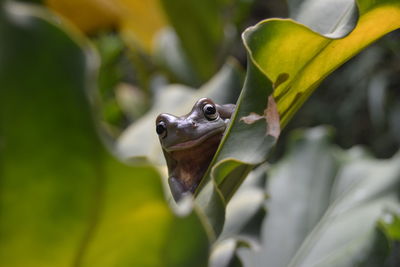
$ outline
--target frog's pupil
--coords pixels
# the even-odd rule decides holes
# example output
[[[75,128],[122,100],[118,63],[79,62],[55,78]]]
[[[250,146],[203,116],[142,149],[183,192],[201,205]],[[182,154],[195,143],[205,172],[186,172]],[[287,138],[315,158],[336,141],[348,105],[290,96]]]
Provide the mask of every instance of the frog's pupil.
[[[164,133],[165,129],[165,126],[162,124],[158,124],[156,127],[156,131],[158,135],[159,133],[159,135],[163,133]]]
[[[207,115],[211,115],[215,113],[216,111],[215,107],[211,105],[208,105],[206,108],[206,113]]]

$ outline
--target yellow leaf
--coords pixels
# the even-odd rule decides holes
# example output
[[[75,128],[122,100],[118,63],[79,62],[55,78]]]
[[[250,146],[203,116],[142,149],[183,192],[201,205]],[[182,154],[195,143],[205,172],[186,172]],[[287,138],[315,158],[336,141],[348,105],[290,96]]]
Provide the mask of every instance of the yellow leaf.
[[[360,16],[357,26],[349,35],[341,39],[331,39],[314,32],[303,25],[288,19],[272,19],[261,22],[245,31],[243,38],[251,60],[273,83],[278,84],[275,89],[274,94],[277,103],[282,125],[285,126],[290,119],[311,94],[324,78],[345,62],[376,40],[388,33],[400,27],[400,1],[388,0],[384,1],[360,0],[359,5]],[[283,76],[287,77],[284,81],[277,83]]]
[[[117,25],[120,17],[119,8],[109,0],[46,0],[45,4],[52,9],[73,23],[81,30],[86,33],[94,32],[100,29],[104,29],[113,27]]]
[[[162,11],[160,4],[158,0],[138,0],[134,1],[130,0],[117,0],[121,8],[122,18],[120,24],[120,30],[122,34],[130,40],[132,38],[148,51],[151,51],[153,46],[153,37],[160,29],[166,25],[166,20]]]
[[[128,37],[128,40],[133,40],[148,52],[152,50],[153,38],[156,32],[166,25],[165,19],[158,0],[66,0],[46,0],[46,4],[52,9],[73,23],[81,30],[86,33],[93,33],[100,30],[115,28],[122,32],[123,36]]]

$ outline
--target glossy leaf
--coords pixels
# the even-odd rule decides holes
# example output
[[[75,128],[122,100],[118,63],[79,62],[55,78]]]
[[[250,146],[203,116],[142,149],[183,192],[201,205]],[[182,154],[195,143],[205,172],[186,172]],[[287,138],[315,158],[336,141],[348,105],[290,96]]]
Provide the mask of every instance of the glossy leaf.
[[[370,0],[358,0],[359,20],[355,29],[348,35],[342,39],[330,39],[314,32],[304,26],[289,19],[269,19],[249,28],[244,32],[243,37],[251,62],[275,84],[274,93],[283,127],[287,124],[290,119],[325,77],[342,64],[370,44],[387,33],[400,27],[400,2],[395,0],[374,1]]]
[[[93,88],[97,60],[80,36],[72,36],[55,24],[43,10],[9,2],[0,2],[0,84],[0,177],[1,181],[0,204],[1,213],[0,228],[0,265],[6,266],[186,266],[195,264],[202,266],[206,265],[209,246],[207,232],[198,216],[194,212],[182,218],[174,214],[165,200],[159,173],[150,165],[127,166],[119,161],[107,150],[99,136],[97,124],[92,115],[93,94],[89,90]]]

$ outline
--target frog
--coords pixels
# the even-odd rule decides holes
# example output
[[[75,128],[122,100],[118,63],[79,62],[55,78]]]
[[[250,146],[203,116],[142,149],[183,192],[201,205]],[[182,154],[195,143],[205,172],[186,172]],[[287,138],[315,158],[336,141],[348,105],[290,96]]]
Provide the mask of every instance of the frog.
[[[228,104],[220,105],[215,103],[209,98],[200,98],[194,105],[189,113],[180,117],[165,113],[159,114],[156,119],[156,130],[168,169],[168,183],[174,200],[178,201],[187,195],[194,193],[213,158],[228,126],[232,115],[235,109],[235,104]]]

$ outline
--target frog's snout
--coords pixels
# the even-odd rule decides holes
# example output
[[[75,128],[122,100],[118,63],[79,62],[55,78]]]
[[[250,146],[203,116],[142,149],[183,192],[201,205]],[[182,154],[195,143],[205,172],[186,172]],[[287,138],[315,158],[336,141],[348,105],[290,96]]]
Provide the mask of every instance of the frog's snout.
[[[200,127],[199,126],[198,122],[197,122],[193,120],[186,120],[188,121],[177,123],[172,123],[174,124],[169,126],[171,126],[171,129],[175,129],[176,136],[177,135],[183,137],[181,138],[186,138],[191,136],[196,132],[196,128]]]

